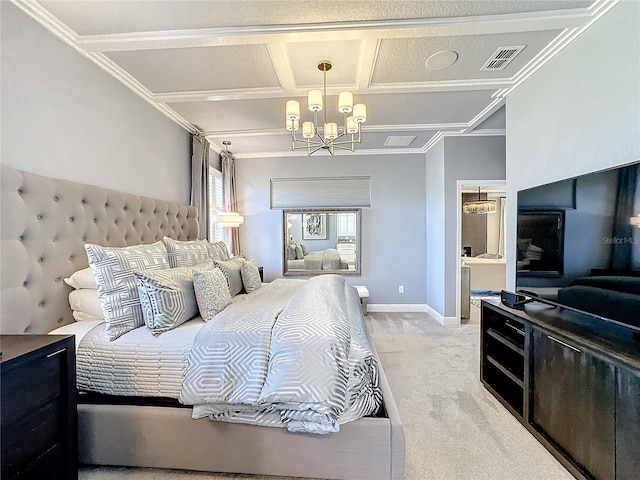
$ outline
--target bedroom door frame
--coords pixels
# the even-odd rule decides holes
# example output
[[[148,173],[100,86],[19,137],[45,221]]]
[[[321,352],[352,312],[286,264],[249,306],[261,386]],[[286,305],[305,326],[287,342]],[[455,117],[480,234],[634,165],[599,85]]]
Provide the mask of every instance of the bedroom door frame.
[[[456,250],[457,254],[456,263],[456,321],[458,325],[462,325],[461,310],[461,275],[462,257],[461,253],[462,247],[462,195],[464,187],[487,187],[491,186],[500,187],[504,187],[506,197],[506,180],[457,180],[457,203],[456,234]],[[508,225],[506,218],[504,228],[506,233]]]

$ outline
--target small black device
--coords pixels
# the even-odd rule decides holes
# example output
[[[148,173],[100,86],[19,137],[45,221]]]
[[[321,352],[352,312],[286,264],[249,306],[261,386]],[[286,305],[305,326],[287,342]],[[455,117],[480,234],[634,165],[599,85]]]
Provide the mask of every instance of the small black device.
[[[519,309],[523,309],[525,304],[533,300],[532,299],[524,295],[504,290],[501,290],[501,303],[510,308]]]

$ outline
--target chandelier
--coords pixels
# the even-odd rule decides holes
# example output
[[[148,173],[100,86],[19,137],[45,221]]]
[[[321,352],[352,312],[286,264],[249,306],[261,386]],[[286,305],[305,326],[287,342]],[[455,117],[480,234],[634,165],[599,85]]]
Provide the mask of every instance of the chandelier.
[[[308,108],[313,114],[313,121],[306,121],[302,123],[302,138],[298,138],[296,133],[300,128],[300,103],[294,99],[286,102],[286,129],[291,132],[291,150],[306,148],[309,156],[321,150],[328,150],[332,156],[335,149],[355,151],[355,145],[361,142],[361,123],[366,122],[366,106],[362,103],[353,105],[353,94],[349,92],[343,92],[339,94],[338,103],[338,112],[344,114],[342,128],[336,122],[327,122],[326,106],[326,72],[332,69],[331,61],[324,60],[318,63],[318,69],[323,72],[323,90],[311,90],[308,94]],[[319,112],[324,110],[322,125],[319,125]]]
[[[463,213],[468,214],[484,214],[495,213],[497,210],[497,202],[494,200],[481,200],[480,195],[480,187],[478,187],[478,201],[465,202],[463,206]]]

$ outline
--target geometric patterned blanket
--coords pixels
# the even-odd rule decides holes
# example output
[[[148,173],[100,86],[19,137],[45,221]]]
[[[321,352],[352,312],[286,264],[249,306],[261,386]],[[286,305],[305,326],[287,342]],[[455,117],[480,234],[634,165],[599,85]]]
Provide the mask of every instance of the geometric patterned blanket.
[[[233,303],[198,331],[190,356],[180,398],[181,403],[194,405],[193,418],[208,417],[213,420],[282,427],[294,432],[306,432],[324,434],[339,431],[339,424],[379,412],[382,402],[377,363],[368,343],[358,297],[354,288],[346,285],[343,277],[335,275],[322,275],[306,281],[280,279],[265,285],[246,297],[246,301]]]

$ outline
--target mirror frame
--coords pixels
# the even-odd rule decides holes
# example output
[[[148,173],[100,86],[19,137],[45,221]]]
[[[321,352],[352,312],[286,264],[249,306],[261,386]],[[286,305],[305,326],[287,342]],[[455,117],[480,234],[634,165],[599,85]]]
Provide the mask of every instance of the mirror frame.
[[[361,275],[362,254],[361,246],[362,242],[361,239],[362,209],[358,208],[334,208],[322,209],[310,208],[308,209],[284,209],[282,219],[282,272],[283,276],[312,276],[326,274],[336,274],[348,276],[357,276]],[[355,270],[326,270],[304,269],[288,269],[288,227],[287,223],[289,214],[306,214],[304,213],[323,214],[356,213],[356,241],[355,239],[356,253]],[[336,242],[337,240],[337,231],[336,233]]]

